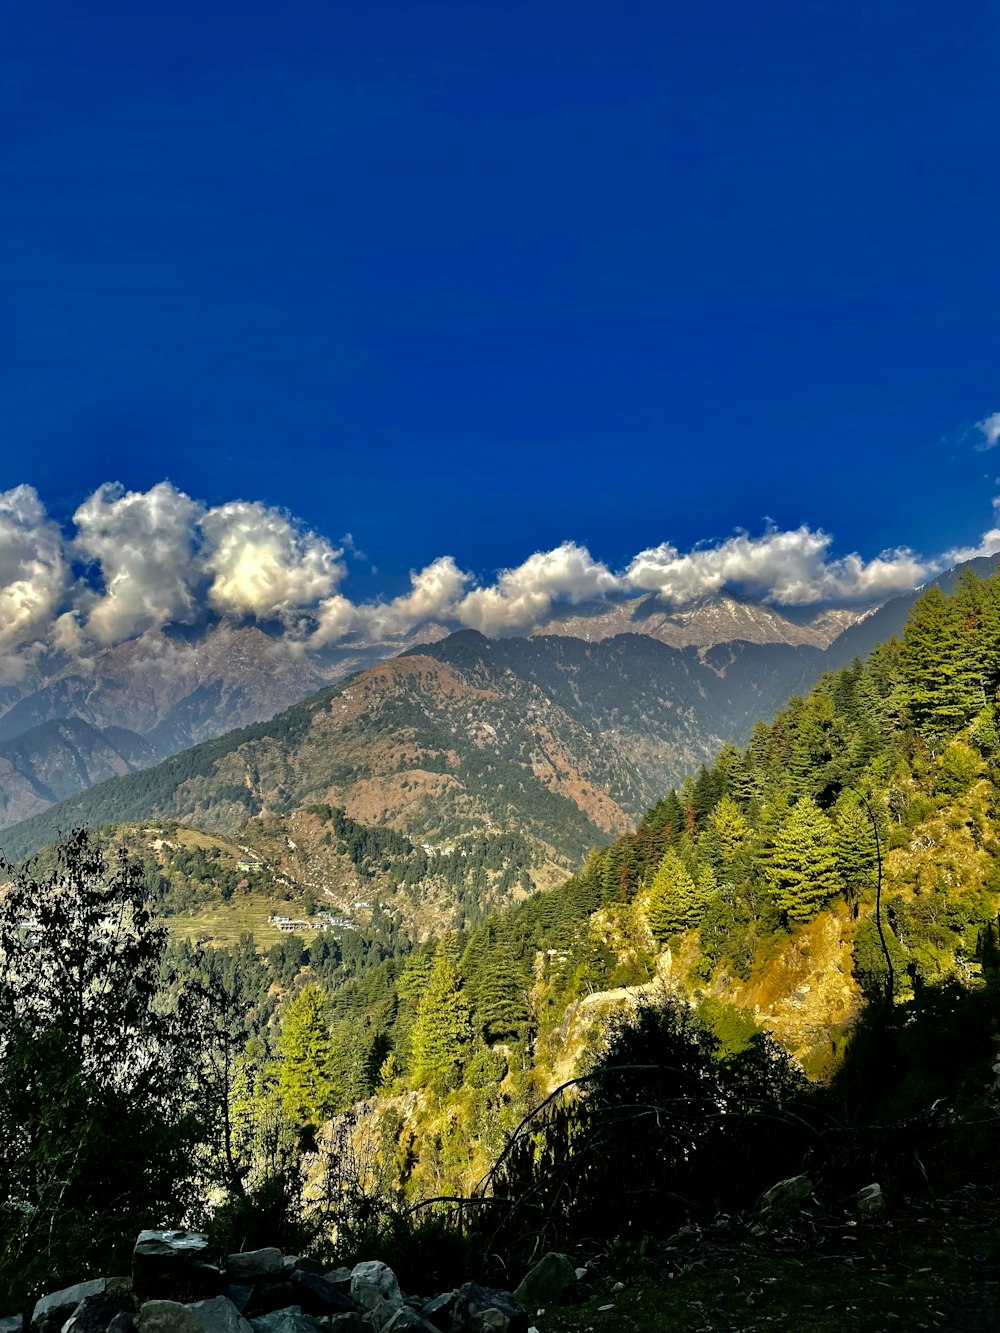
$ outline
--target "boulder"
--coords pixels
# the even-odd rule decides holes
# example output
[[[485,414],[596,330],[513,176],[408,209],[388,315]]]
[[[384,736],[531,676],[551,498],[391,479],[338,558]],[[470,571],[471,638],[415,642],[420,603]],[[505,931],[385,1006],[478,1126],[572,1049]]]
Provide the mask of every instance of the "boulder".
[[[230,1284],[223,1288],[220,1294],[230,1300],[240,1313],[244,1313],[253,1294],[254,1287],[250,1285],[240,1285]]]
[[[252,1333],[251,1325],[240,1313],[232,1302],[222,1295],[190,1304],[188,1308],[197,1321],[204,1333]]]
[[[567,1255],[556,1252],[549,1252],[544,1255],[527,1274],[514,1293],[515,1300],[523,1307],[531,1309],[552,1304],[559,1304],[576,1285],[578,1280],[576,1267]]]
[[[345,1294],[349,1294],[352,1275],[352,1269],[347,1267],[341,1267],[331,1270],[325,1271],[322,1275],[328,1282],[342,1290]]]
[[[762,1195],[759,1205],[759,1211],[767,1213],[781,1213],[795,1210],[811,1195],[813,1187],[811,1179],[805,1175],[799,1175],[776,1183]]]
[[[500,1289],[486,1288],[474,1283],[466,1283],[457,1290],[453,1314],[453,1327],[457,1327],[465,1333],[527,1333],[528,1323],[526,1314],[511,1293]]]
[[[6,1316],[0,1316],[0,1333],[23,1333],[24,1321],[22,1315],[17,1314]]]
[[[254,1333],[321,1333],[321,1327],[317,1320],[303,1313],[300,1307],[294,1306],[277,1311],[253,1321]]]
[[[202,1326],[186,1305],[176,1301],[154,1299],[141,1304],[137,1320],[137,1333],[203,1333]]]
[[[283,1274],[284,1261],[281,1251],[275,1248],[266,1248],[229,1255],[225,1273],[229,1282],[236,1285],[254,1284],[259,1281],[280,1278]]]
[[[286,1308],[300,1305],[300,1292],[289,1280],[288,1282],[283,1282],[260,1284],[254,1287],[252,1294],[242,1312],[249,1320]]]
[[[344,1313],[330,1316],[324,1321],[329,1333],[371,1333],[371,1326],[359,1312],[346,1312]]]
[[[145,1230],[139,1234],[133,1254],[133,1285],[137,1300],[163,1299],[183,1304],[215,1296],[223,1286],[220,1270],[209,1262],[209,1245],[207,1237],[201,1232],[174,1230]]]
[[[855,1196],[854,1203],[858,1211],[867,1215],[876,1215],[885,1211],[886,1205],[885,1196],[879,1183],[873,1183],[861,1189]]]
[[[366,1311],[372,1311],[386,1303],[395,1308],[403,1306],[403,1299],[394,1272],[380,1261],[373,1260],[359,1263],[353,1268],[351,1279],[351,1298],[355,1305]]]
[[[99,1278],[89,1280],[41,1297],[35,1304],[31,1321],[32,1333],[58,1333],[74,1313],[78,1306],[88,1297],[104,1294],[107,1288],[107,1278]]]
[[[458,1297],[457,1292],[451,1291],[439,1295],[426,1303],[421,1310],[422,1317],[442,1333],[447,1333],[451,1328],[453,1320],[453,1313]]]
[[[415,1333],[438,1333],[436,1327],[407,1305],[404,1305],[395,1309],[386,1323],[382,1325],[382,1333],[404,1333],[404,1330],[411,1330]]]
[[[116,1314],[108,1326],[107,1333],[136,1333],[136,1318],[133,1312],[124,1310]]]
[[[342,1290],[319,1275],[303,1269],[297,1269],[292,1273],[289,1285],[295,1293],[295,1303],[300,1304],[304,1313],[316,1316],[322,1316],[351,1311],[356,1307],[350,1298],[344,1294]]]
[[[121,1285],[117,1287],[107,1286],[105,1290],[85,1297],[76,1307],[72,1314],[62,1327],[62,1333],[107,1333],[118,1316],[124,1316],[126,1329],[133,1318],[131,1291],[126,1287]],[[120,1319],[118,1327],[123,1327]]]

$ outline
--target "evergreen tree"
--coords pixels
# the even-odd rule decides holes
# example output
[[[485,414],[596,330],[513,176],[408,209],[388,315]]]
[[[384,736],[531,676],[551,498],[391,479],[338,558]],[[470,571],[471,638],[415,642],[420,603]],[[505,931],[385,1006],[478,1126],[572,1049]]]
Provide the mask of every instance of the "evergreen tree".
[[[797,803],[777,836],[770,874],[776,905],[790,922],[803,922],[808,920],[833,896],[842,889],[830,821],[811,799],[804,798]]]
[[[933,585],[913,605],[903,636],[900,663],[903,679],[903,697],[915,725],[927,737],[950,736],[962,728],[983,707],[983,688],[972,643],[972,631],[956,599],[947,597],[939,587]]]
[[[438,947],[435,960],[412,1032],[412,1063],[414,1076],[419,1083],[446,1084],[456,1076],[473,1033],[469,1013],[447,942],[443,941]]]
[[[745,855],[750,835],[750,829],[747,819],[731,796],[725,795],[713,811],[712,824],[723,868],[727,870],[737,865]]]
[[[315,983],[308,983],[287,1003],[278,1044],[279,1059],[277,1084],[279,1097],[289,1119],[298,1125],[319,1124],[332,1113],[339,1100],[334,1063],[334,1048],[330,1028],[327,996]]]
[[[838,813],[835,836],[835,851],[837,870],[849,902],[856,902],[860,895],[875,883],[876,848],[871,821],[866,811],[858,805],[856,798],[846,794]]]
[[[695,926],[699,918],[700,896],[694,880],[679,855],[673,851],[668,851],[661,861],[649,890],[646,913],[650,930],[656,942],[663,943],[672,935]]]

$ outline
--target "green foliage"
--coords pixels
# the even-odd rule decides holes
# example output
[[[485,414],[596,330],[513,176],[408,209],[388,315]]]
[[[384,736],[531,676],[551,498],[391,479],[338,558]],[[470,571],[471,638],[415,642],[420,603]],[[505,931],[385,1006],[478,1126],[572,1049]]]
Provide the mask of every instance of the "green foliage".
[[[85,831],[77,829],[56,847],[47,875],[32,867],[1,867],[10,880],[0,904],[0,1304],[23,1299],[43,1281],[49,1288],[122,1258],[141,1225],[182,1212],[192,1194],[196,1144],[209,1133],[210,1108],[191,1069],[191,1035],[186,1014],[170,1007],[161,978],[166,934],[152,923],[141,864],[121,848],[110,854]]]
[[[331,1038],[327,996],[315,983],[308,983],[285,1006],[278,1047],[279,1058],[277,1080],[278,1096],[289,1119],[296,1125],[318,1125],[332,1112],[337,1101],[337,1086],[333,1063],[334,1050]]]
[[[646,912],[650,931],[658,942],[664,942],[672,935],[696,925],[703,910],[705,896],[679,856],[674,851],[668,851],[661,861],[650,887]]]
[[[804,798],[796,804],[777,837],[770,875],[776,905],[791,923],[810,920],[821,907],[843,889],[830,821],[810,798]]]
[[[446,1086],[456,1081],[472,1037],[472,1030],[468,1007],[462,993],[460,981],[445,941],[438,948],[434,964],[419,1009],[412,1035],[412,1063],[414,1075],[418,1082],[425,1082],[437,1087]]]

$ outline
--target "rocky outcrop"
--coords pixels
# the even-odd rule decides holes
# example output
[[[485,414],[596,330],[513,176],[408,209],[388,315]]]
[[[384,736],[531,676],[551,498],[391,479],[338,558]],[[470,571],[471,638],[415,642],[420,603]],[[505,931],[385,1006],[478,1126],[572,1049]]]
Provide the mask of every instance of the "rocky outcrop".
[[[470,1283],[434,1296],[403,1293],[392,1268],[375,1259],[326,1272],[316,1263],[272,1248],[233,1254],[219,1264],[204,1233],[179,1230],[143,1230],[134,1248],[132,1276],[94,1279],[48,1294],[36,1302],[27,1331],[19,1314],[0,1318],[0,1333],[406,1333],[529,1333],[526,1313],[511,1292]]]

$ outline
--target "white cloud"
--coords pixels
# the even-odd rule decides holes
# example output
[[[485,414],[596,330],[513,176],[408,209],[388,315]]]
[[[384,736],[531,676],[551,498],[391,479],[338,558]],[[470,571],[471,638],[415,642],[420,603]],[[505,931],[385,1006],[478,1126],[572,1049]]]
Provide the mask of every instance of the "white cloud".
[[[207,511],[200,522],[205,544],[201,556],[204,571],[211,580],[207,595],[210,606],[220,613],[241,617],[251,614],[261,618],[285,618],[330,596],[345,573],[340,551],[319,535],[305,530],[281,512],[258,502],[235,501]]]
[[[196,588],[199,578],[195,549],[201,506],[166,481],[145,492],[127,492],[118,484],[104,484],[78,508],[73,518],[77,528],[75,551],[98,566],[101,586],[94,594],[82,598],[87,633],[102,644],[112,644],[152,628],[171,623],[189,623],[198,613]]]
[[[676,606],[729,589],[780,606],[870,604],[914,587],[956,562],[1000,552],[1000,500],[991,526],[976,543],[927,560],[907,548],[888,550],[869,560],[857,553],[835,556],[830,534],[804,525],[784,532],[772,526],[756,537],[743,532],[684,551],[668,541],[640,551],[618,572],[572,540],[533,555],[480,585],[447,554],[410,573],[410,588],[395,598],[356,602],[344,591],[346,551],[357,550],[349,537],[334,545],[287,514],[257,501],[236,500],[210,508],[165,481],[142,493],[112,483],[99,487],[76,511],[73,528],[65,531],[48,516],[35,490],[25,485],[0,495],[0,684],[17,683],[35,663],[85,657],[151,629],[174,624],[196,625],[215,615],[235,623],[256,619],[280,623],[286,641],[323,661],[335,650],[400,649],[432,625],[475,628],[491,635],[522,632],[545,620],[556,606],[654,593]]]
[[[47,516],[45,509],[34,488],[22,485],[0,494],[0,655],[0,683],[11,683],[21,679],[29,659],[24,649],[43,638],[60,606],[68,581],[68,569],[61,531]]]
[[[905,547],[884,553],[867,563],[857,553],[831,560],[832,537],[824,531],[803,526],[785,532],[772,528],[756,539],[742,532],[717,543],[682,553],[669,543],[645,550],[634,557],[624,575],[624,583],[631,589],[657,593],[674,604],[684,604],[728,588],[779,605],[804,605],[828,601],[853,602],[871,601],[916,586],[933,568]]]
[[[537,552],[515,568],[502,571],[493,585],[468,592],[457,609],[460,623],[488,634],[527,628],[546,616],[556,601],[574,605],[620,590],[621,580],[601,562],[594,560],[586,548],[568,541],[548,552]]]
[[[1000,441],[1000,412],[995,412],[975,423],[974,429],[979,432],[981,439],[975,446],[978,451],[984,451],[994,448]]]

